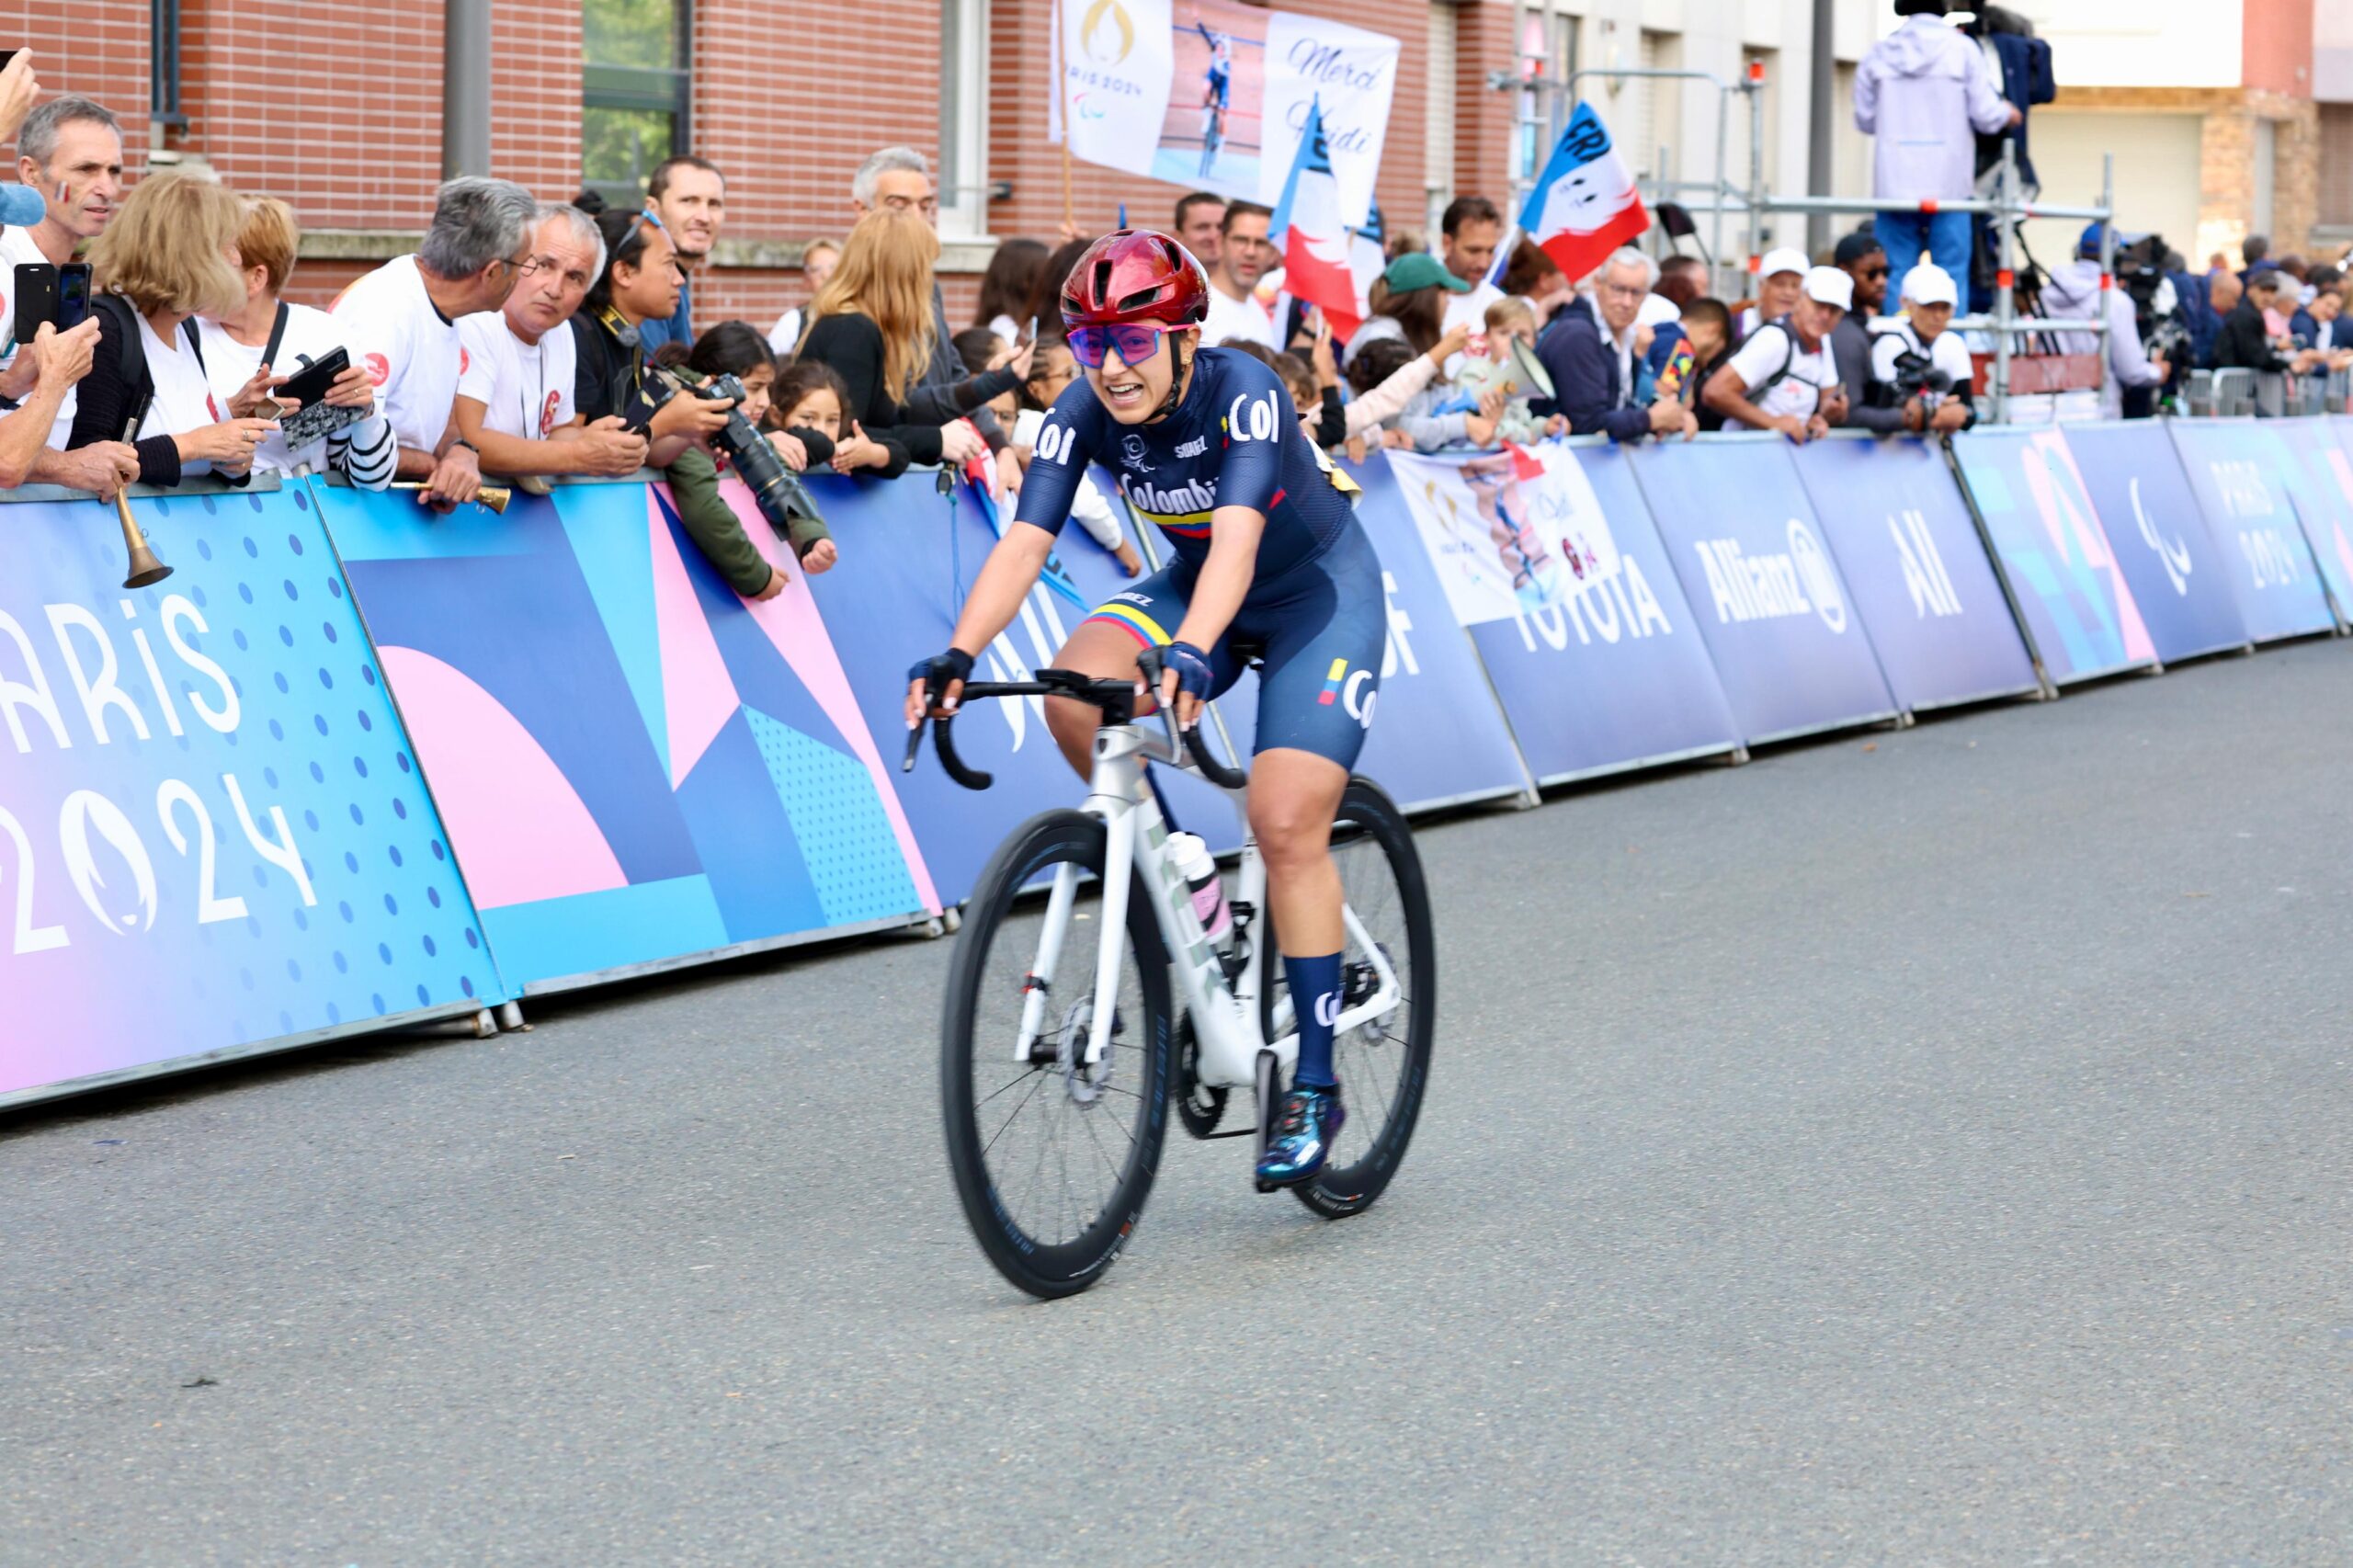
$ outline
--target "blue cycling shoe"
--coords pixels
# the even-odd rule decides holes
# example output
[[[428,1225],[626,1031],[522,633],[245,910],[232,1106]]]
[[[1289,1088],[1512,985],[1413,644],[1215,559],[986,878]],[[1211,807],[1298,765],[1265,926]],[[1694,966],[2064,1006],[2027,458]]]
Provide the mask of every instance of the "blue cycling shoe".
[[[1279,1099],[1269,1145],[1256,1167],[1256,1183],[1261,1191],[1309,1182],[1322,1170],[1331,1151],[1333,1141],[1346,1119],[1337,1085],[1330,1088],[1299,1087],[1288,1092]]]

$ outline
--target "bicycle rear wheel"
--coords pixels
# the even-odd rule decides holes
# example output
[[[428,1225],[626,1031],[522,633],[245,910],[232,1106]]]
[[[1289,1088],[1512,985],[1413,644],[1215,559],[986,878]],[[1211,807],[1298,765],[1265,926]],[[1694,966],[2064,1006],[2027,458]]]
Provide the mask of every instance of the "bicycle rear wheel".
[[[1117,998],[1108,1007],[1109,1035],[1097,1064],[1086,1062],[1088,1036],[1106,1009],[1091,995],[1105,912],[1101,880],[1107,836],[1102,824],[1075,811],[1040,814],[1016,831],[984,869],[966,909],[952,961],[943,1020],[941,1077],[949,1162],[964,1211],[983,1251],[1008,1281],[1042,1299],[1086,1290],[1114,1261],[1142,1215],[1165,1137],[1174,1051],[1166,963],[1143,890],[1131,883]],[[1067,882],[1068,918],[1055,953],[1040,953],[1056,897],[1020,896],[1040,880]],[[1033,991],[1043,994],[1036,1034],[1017,1060],[1026,1006]]]
[[[1385,1017],[1341,1034],[1335,1040],[1334,1067],[1348,1112],[1325,1166],[1313,1181],[1290,1188],[1301,1202],[1327,1218],[1345,1218],[1370,1207],[1392,1179],[1413,1134],[1426,1089],[1432,1051],[1436,1002],[1435,932],[1423,869],[1403,813],[1376,784],[1358,777],[1348,783],[1333,829],[1332,846],[1348,908],[1396,972],[1402,994],[1398,1006]],[[1343,1009],[1355,1006],[1377,989],[1376,973],[1353,934],[1343,954]],[[1273,1040],[1279,1015],[1286,1034],[1294,1030],[1279,960],[1270,954],[1261,1006],[1263,1032]]]

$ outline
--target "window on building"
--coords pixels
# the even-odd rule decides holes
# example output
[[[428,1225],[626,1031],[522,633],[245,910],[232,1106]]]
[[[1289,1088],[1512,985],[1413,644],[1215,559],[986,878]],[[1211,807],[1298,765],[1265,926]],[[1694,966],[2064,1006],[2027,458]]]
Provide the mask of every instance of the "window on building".
[[[1428,6],[1427,28],[1428,59],[1425,127],[1426,154],[1426,225],[1430,233],[1438,232],[1443,210],[1454,197],[1457,96],[1457,30],[1460,24],[1460,7],[1449,4],[1435,3]]]
[[[940,231],[946,237],[976,237],[986,233],[989,182],[986,173],[988,0],[942,0],[939,147],[937,173]]]
[[[582,143],[584,184],[617,205],[633,206],[642,199],[646,178],[663,159],[688,148],[690,121],[690,0],[585,0],[583,10],[583,102]]]
[[[151,30],[151,122],[167,129],[185,130],[189,122],[182,106],[181,0],[152,0]]]
[[[2331,103],[2319,106],[2320,128],[2318,222],[2322,227],[2336,230],[2353,230],[2353,104]]]

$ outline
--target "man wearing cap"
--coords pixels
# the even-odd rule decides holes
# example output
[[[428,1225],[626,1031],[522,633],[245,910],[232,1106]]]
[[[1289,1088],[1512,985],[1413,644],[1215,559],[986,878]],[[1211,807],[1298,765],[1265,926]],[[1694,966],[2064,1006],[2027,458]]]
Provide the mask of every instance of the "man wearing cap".
[[[1895,328],[1874,338],[1871,354],[1871,377],[1881,412],[1896,415],[1898,428],[1915,433],[1947,432],[1967,428],[1974,422],[1972,358],[1959,335],[1947,330],[1957,303],[1957,284],[1951,276],[1931,263],[1923,263],[1907,273],[1899,289],[1906,314]],[[1896,402],[1896,388],[1901,376],[1897,361],[1909,354],[1927,359],[1929,369],[1943,372],[1949,384],[1945,392],[1916,392]]]
[[[1965,274],[1970,257],[1971,219],[1966,212],[1922,211],[1921,204],[1967,199],[1975,192],[1976,134],[1993,134],[2023,121],[2022,111],[2003,99],[1980,45],[1943,20],[1948,0],[1893,0],[1904,25],[1872,47],[1857,68],[1853,116],[1858,129],[1874,137],[1874,198],[1900,208],[1875,217],[1875,230],[1893,267],[1907,271],[1926,254],[1956,277]]]
[[[1763,325],[1791,312],[1803,294],[1804,278],[1812,265],[1804,253],[1790,247],[1779,247],[1767,253],[1760,265],[1756,302],[1743,312],[1739,319],[1739,335],[1744,340]]]
[[[2111,286],[2103,290],[2099,258],[2104,224],[2095,222],[2081,233],[2075,259],[2053,269],[2040,295],[2046,314],[2054,319],[2092,320],[2104,318],[2109,327],[2104,349],[2097,335],[2086,333],[2058,334],[2059,352],[2074,355],[2103,355],[2100,416],[2110,419],[2124,417],[2124,388],[2161,387],[2170,376],[2170,367],[2162,357],[2153,358],[2144,352],[2135,321],[2132,301],[2123,289]],[[2140,242],[2143,235],[2119,233],[2116,244],[2120,250]]]
[[[1852,308],[1842,316],[1830,339],[1847,407],[1845,426],[1890,435],[1904,428],[1904,409],[1880,403],[1870,396],[1873,338],[1868,322],[1881,313],[1886,299],[1889,267],[1882,246],[1870,233],[1850,233],[1839,240],[1833,261],[1852,281]]]
[[[1803,275],[1801,299],[1784,322],[1769,322],[1759,328],[1707,383],[1703,398],[1732,426],[1780,431],[1800,444],[1824,436],[1846,416],[1845,400],[1829,345],[1830,335],[1852,303],[1852,278],[1836,267],[1818,267]]]
[[[1645,406],[1633,402],[1636,384],[1635,345],[1642,308],[1656,279],[1655,263],[1641,251],[1629,247],[1616,251],[1597,275],[1593,291],[1563,307],[1538,342],[1538,358],[1556,389],[1553,408],[1569,418],[1571,434],[1607,433],[1620,442],[1638,441],[1650,435],[1697,435],[1697,418],[1676,398],[1663,397]]]

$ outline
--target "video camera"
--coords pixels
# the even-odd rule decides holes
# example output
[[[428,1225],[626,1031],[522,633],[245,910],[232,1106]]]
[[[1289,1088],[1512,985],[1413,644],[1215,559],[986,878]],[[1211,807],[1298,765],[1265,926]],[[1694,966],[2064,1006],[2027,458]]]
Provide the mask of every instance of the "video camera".
[[[786,466],[775,449],[742,411],[748,393],[738,377],[724,374],[699,384],[661,367],[654,367],[645,388],[655,411],[682,392],[708,401],[733,401],[725,425],[710,440],[729,458],[779,537],[790,540],[791,521],[798,517],[822,521],[822,514],[797,476]]]

